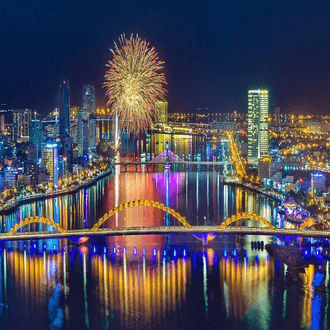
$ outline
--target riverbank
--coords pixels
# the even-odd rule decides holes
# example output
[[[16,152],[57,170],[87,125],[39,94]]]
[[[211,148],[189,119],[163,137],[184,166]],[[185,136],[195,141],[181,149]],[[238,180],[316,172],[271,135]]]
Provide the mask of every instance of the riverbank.
[[[96,182],[113,173],[113,166],[111,165],[107,170],[103,172],[98,175],[83,183],[71,188],[64,191],[63,190],[59,191],[53,191],[49,193],[44,194],[35,196],[31,196],[24,198],[17,199],[14,203],[4,207],[0,208],[0,215],[5,214],[11,213],[18,207],[22,205],[37,201],[44,200],[65,195],[73,194],[77,192],[82,189],[87,188],[95,184]]]
[[[228,185],[239,186],[254,192],[261,194],[278,202],[282,202],[284,200],[284,196],[281,195],[276,193],[276,195],[263,190],[257,188],[252,186],[249,184],[245,184],[232,181],[223,180],[223,183]]]

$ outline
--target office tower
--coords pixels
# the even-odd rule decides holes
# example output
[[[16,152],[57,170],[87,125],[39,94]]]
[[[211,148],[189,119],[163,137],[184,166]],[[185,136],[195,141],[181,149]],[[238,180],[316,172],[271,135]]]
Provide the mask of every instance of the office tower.
[[[78,157],[82,157],[87,154],[88,154],[88,147],[89,127],[89,121],[88,123],[89,114],[88,109],[79,109],[77,115],[77,141],[78,153]]]
[[[167,102],[160,101],[156,103],[156,111],[155,122],[158,123],[163,124],[167,124],[168,120],[168,102]]]
[[[22,142],[27,142],[29,139],[30,123],[32,119],[32,110],[30,109],[14,109],[13,112],[12,125],[12,129],[13,141],[21,143]]]
[[[37,162],[39,157],[38,158],[39,150],[38,146],[37,146],[33,144],[32,144],[28,146],[28,154],[27,158],[30,162],[31,161]]]
[[[5,131],[5,116],[6,115],[2,114],[0,116],[0,134],[3,134]]]
[[[89,120],[89,142],[88,140],[89,145],[88,148],[90,153],[95,153],[96,151],[97,138],[96,135],[96,119],[95,115],[90,115]]]
[[[280,107],[276,107],[275,110],[275,119],[276,125],[280,125]]]
[[[24,163],[24,174],[28,176],[30,176],[30,180],[31,184],[37,184],[38,182],[38,170],[39,168],[37,164],[33,161],[28,161]]]
[[[90,115],[95,113],[95,90],[93,85],[84,85],[83,88],[83,109],[87,109]]]
[[[37,146],[38,150],[41,150],[41,144],[43,143],[44,139],[44,137],[42,125],[40,120],[38,119],[32,119],[30,123],[30,136],[29,140],[30,144]]]
[[[62,164],[65,164],[66,168],[64,169],[65,175],[67,171],[71,173],[73,169],[73,138],[71,137],[65,137],[63,142],[65,143],[62,146],[62,160],[64,160],[66,161]]]
[[[269,156],[268,131],[268,114],[269,110],[268,99],[268,90],[258,89],[256,90],[249,90],[248,93],[248,164],[254,166],[258,166],[258,160]]]
[[[69,81],[65,80],[60,86],[59,100],[60,118],[60,129],[59,131],[61,139],[70,135],[70,109],[69,88]]]
[[[18,172],[15,168],[9,166],[4,169],[4,186],[7,187],[13,187],[16,185]]]
[[[311,179],[311,191],[314,196],[314,193],[322,193],[326,191],[326,187],[325,180],[326,182],[326,177],[323,173],[319,173],[318,172],[314,173],[310,173]]]
[[[78,126],[77,121],[78,121],[76,117],[75,119],[71,119],[70,122],[70,136],[73,140],[73,143],[76,147],[77,143],[77,124]]]
[[[47,143],[46,143],[42,150],[42,165],[46,168],[49,175],[49,178],[52,183],[54,189],[58,187],[58,144],[55,142],[49,142]]]
[[[58,169],[59,167],[59,177],[60,177],[64,180],[65,178],[68,174],[68,170],[67,157],[63,155],[61,156],[59,156]]]

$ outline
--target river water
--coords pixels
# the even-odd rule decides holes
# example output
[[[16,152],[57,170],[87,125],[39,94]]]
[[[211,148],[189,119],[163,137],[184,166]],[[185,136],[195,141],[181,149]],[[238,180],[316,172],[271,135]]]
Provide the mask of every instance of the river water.
[[[70,241],[57,239],[21,242],[9,242],[0,249],[0,328],[9,329],[221,329],[325,329],[329,326],[328,315],[328,263],[324,250],[319,250],[324,257],[318,265],[309,264],[300,274],[301,285],[287,283],[285,276],[287,269],[286,264],[268,255],[265,249],[255,249],[251,242],[258,241],[283,244],[280,239],[268,236],[228,235],[214,237],[205,248],[200,241],[190,234],[182,235],[154,235],[119,237],[102,237],[89,240],[85,245],[77,246]],[[176,210],[192,225],[218,225],[230,216],[243,211],[257,213],[276,225],[277,202],[238,187],[223,185],[221,181],[222,170],[211,167],[172,168],[168,173],[160,166],[148,169],[144,166],[116,166],[114,173],[91,187],[70,195],[35,202],[18,207],[13,213],[1,216],[2,230],[7,232],[17,221],[36,215],[51,218],[65,228],[91,228],[96,221],[115,206],[128,201],[138,199],[147,199],[160,202]],[[108,227],[178,225],[177,220],[157,208],[138,206],[119,212],[102,225]],[[315,274],[325,274],[325,288],[319,289],[315,283]],[[47,225],[31,225],[21,230],[54,230]],[[235,225],[263,226],[255,221],[246,221]]]

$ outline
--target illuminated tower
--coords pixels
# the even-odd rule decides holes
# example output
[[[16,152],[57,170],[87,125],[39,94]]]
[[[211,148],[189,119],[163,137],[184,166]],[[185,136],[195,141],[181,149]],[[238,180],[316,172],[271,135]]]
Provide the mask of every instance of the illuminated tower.
[[[60,86],[59,102],[60,116],[60,136],[62,140],[66,137],[70,136],[70,110],[69,89],[69,81],[65,80]]]
[[[39,119],[32,119],[30,123],[30,133],[29,140],[30,144],[37,146],[38,150],[38,154],[40,154],[41,146],[42,143],[44,138],[43,130],[41,122]]]
[[[77,141],[78,153],[78,157],[83,157],[83,156],[88,154],[88,149],[89,129],[89,116],[88,109],[78,109],[77,116]]]
[[[89,153],[95,153],[96,151],[97,138],[96,129],[96,119],[95,115],[90,115],[89,120],[89,124],[88,131],[89,129],[88,145]]]
[[[160,101],[156,103],[156,115],[155,122],[158,123],[163,124],[167,124],[168,118],[168,102],[167,102]]]
[[[259,165],[258,164],[258,160],[269,156],[268,120],[269,106],[268,90],[260,89],[255,90],[249,90],[248,93],[248,164],[255,166]]]
[[[42,164],[47,170],[49,174],[49,178],[52,183],[54,188],[58,188],[58,147],[57,143],[53,142],[49,142],[43,147],[42,152]]]
[[[83,109],[87,109],[90,115],[95,113],[95,90],[93,85],[84,85],[83,88]]]
[[[30,128],[30,123],[32,119],[32,110],[30,109],[14,109],[13,112],[13,117],[12,121],[13,129],[13,140],[16,142],[26,142],[29,140]]]

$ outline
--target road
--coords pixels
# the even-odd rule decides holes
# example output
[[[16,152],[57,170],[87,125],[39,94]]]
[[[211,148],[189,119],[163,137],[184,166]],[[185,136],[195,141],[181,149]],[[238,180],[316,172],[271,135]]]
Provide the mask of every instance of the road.
[[[276,229],[274,230],[262,227],[238,227],[230,226],[223,229],[213,226],[194,226],[190,228],[175,226],[168,227],[146,227],[136,228],[132,227],[128,228],[122,228],[110,229],[106,228],[95,231],[94,232],[88,229],[70,230],[64,233],[56,232],[32,232],[16,233],[10,236],[5,233],[0,233],[0,241],[19,240],[62,238],[78,237],[107,236],[139,235],[161,234],[202,233],[216,233],[221,235],[228,234],[266,235],[295,236],[300,236],[318,238],[330,238],[330,231],[314,230],[306,230],[300,231],[296,229]]]
[[[195,165],[212,165],[210,166],[217,165],[231,165],[234,163],[231,161],[214,162],[202,161],[175,161],[157,162],[153,163],[152,161],[148,162],[147,161],[145,162],[115,162],[114,165],[146,165],[173,164]]]

